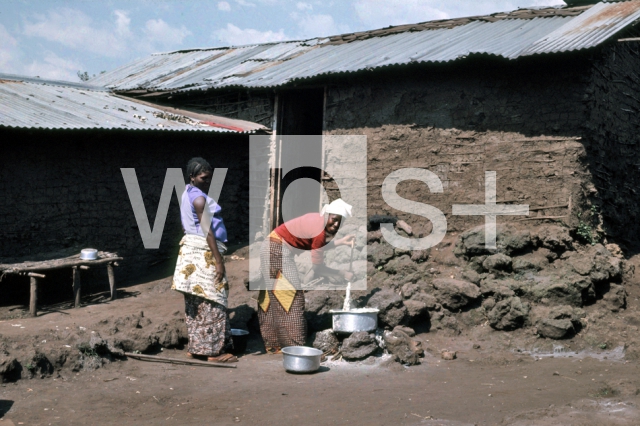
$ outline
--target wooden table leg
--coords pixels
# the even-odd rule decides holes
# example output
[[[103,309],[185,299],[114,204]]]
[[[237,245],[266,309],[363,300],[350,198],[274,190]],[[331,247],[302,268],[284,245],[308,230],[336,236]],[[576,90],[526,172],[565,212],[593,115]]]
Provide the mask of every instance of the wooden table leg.
[[[30,314],[33,318],[37,316],[37,278],[32,276],[30,278]]]
[[[115,285],[115,279],[114,274],[113,265],[114,264],[110,263],[107,265],[107,269],[109,282],[111,294],[111,300],[115,300],[117,297],[117,293]]]
[[[79,308],[80,307],[81,297],[81,289],[80,272],[78,268],[77,267],[73,267],[73,289],[75,300],[75,308]]]

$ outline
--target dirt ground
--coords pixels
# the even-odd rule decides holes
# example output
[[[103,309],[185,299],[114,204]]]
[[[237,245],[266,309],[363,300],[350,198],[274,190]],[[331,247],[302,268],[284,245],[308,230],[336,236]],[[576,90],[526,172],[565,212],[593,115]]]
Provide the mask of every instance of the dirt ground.
[[[636,357],[624,357],[623,350],[636,336],[610,336],[609,341],[618,343],[590,354],[580,343],[581,335],[561,342],[554,355],[551,343],[539,338],[541,351],[532,355],[526,343],[532,339],[521,330],[509,333],[483,327],[455,336],[433,331],[416,335],[427,351],[421,365],[408,367],[377,357],[354,363],[328,361],[315,375],[297,375],[284,372],[281,355],[252,355],[261,349],[260,338],[253,334],[246,354],[241,356],[236,369],[185,366],[126,359],[114,359],[97,369],[71,368],[73,345],[79,336],[90,335],[92,330],[104,330],[120,318],[138,318],[136,327],[141,330],[180,318],[184,309],[181,295],[168,290],[169,278],[123,288],[117,301],[98,301],[78,309],[44,307],[37,318],[22,317],[20,308],[0,308],[0,341],[13,353],[25,353],[34,349],[68,356],[67,365],[41,377],[36,372],[30,380],[23,372],[22,380],[0,384],[0,425],[135,424],[228,424],[297,425],[301,424],[432,425],[507,425],[640,425],[640,364]],[[254,294],[246,291],[242,282],[247,273],[248,260],[229,261],[227,269],[233,286],[231,297],[235,305],[250,302]],[[638,311],[638,282],[627,283],[628,305],[617,330],[624,330],[624,315]],[[172,349],[163,349],[159,355],[185,359],[185,350],[179,346]],[[457,350],[457,359],[450,361],[439,359],[441,349]]]

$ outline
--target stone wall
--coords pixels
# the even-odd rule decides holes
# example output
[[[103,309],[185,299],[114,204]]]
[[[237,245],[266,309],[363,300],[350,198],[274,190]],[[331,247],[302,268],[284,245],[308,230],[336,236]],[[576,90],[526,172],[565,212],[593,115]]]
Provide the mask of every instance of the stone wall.
[[[484,171],[497,171],[497,202],[502,203],[527,204],[534,209],[530,216],[562,216],[565,221],[575,223],[576,215],[571,211],[585,204],[591,179],[582,138],[588,111],[583,101],[588,79],[575,71],[590,65],[584,57],[563,56],[563,58],[541,58],[516,62],[471,60],[464,64],[433,67],[430,71],[409,69],[349,80],[328,87],[325,121],[327,134],[363,134],[368,136],[368,214],[393,214],[417,226],[419,232],[429,232],[429,221],[392,209],[382,200],[380,187],[389,172],[402,168],[425,168],[437,174],[443,184],[443,194],[431,194],[424,183],[412,180],[399,184],[398,191],[402,197],[436,206],[446,214],[449,231],[459,231],[483,223],[484,217],[451,216],[452,204],[484,204]],[[498,222],[518,220],[523,217],[505,217]]]
[[[79,131],[18,130],[0,129],[0,137],[4,140],[0,173],[0,192],[5,200],[0,207],[0,262],[4,263],[14,258],[34,258],[43,253],[69,248],[92,247],[121,254],[125,259],[116,270],[117,280],[121,282],[157,271],[165,276],[174,268],[180,238],[182,234],[177,197],[173,195],[160,247],[156,250],[144,248],[120,170],[121,167],[135,168],[151,226],[153,226],[167,167],[186,169],[186,162],[193,156],[203,156],[215,167],[227,167],[228,171],[219,201],[231,244],[246,243],[248,238],[248,136],[203,132]],[[12,287],[12,278],[5,277],[0,284],[0,292]],[[100,272],[100,281],[106,285],[106,273]]]

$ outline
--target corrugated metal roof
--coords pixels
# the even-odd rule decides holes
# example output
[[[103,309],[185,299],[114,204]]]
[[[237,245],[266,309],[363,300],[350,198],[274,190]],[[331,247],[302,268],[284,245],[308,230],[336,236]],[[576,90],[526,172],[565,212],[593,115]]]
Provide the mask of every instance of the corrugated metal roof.
[[[142,89],[168,91],[234,87],[263,88],[280,86],[293,81],[328,74],[338,74],[402,64],[444,62],[460,59],[472,54],[486,54],[512,59],[529,55],[571,51],[597,46],[640,18],[640,0],[633,0],[617,3],[602,3],[592,6],[529,9],[480,17],[464,18],[402,26],[327,38],[239,47],[195,50],[153,55],[96,77],[90,82],[119,91]]]
[[[603,42],[624,28],[640,18],[640,1],[628,1],[617,3],[598,3],[584,13],[534,43],[522,52],[523,56],[539,53],[557,52],[594,47]]]
[[[0,126],[23,128],[66,129],[86,129],[90,128],[148,130],[197,130],[219,132],[250,133],[265,127],[259,124],[210,115],[192,114],[183,111],[146,104],[114,95],[104,88],[88,85],[73,83],[41,80],[0,74]]]

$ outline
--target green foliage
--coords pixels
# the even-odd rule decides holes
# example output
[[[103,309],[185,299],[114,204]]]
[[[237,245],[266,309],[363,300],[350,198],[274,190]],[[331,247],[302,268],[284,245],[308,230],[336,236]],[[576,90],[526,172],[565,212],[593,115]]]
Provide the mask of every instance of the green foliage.
[[[89,75],[87,71],[81,72],[83,71],[77,71],[77,75],[79,79],[83,82],[86,82],[92,78],[96,78],[96,74],[94,74],[91,76]],[[104,70],[100,72],[100,74],[104,74],[106,71],[105,72]]]
[[[25,367],[28,371],[33,372],[36,368],[36,366],[30,363],[28,364],[26,364]]]
[[[83,82],[89,81],[90,77],[87,71],[81,72],[83,71],[78,71],[77,74],[78,78]]]
[[[604,387],[599,389],[596,393],[591,395],[593,397],[611,397],[615,396],[619,394],[619,390],[615,389],[608,385]]]
[[[600,219],[600,214],[598,211],[596,206],[592,205],[589,211],[586,212],[583,217],[582,212],[578,213],[579,223],[575,234],[584,242],[594,246],[602,240],[602,234],[597,230],[597,226]]]

